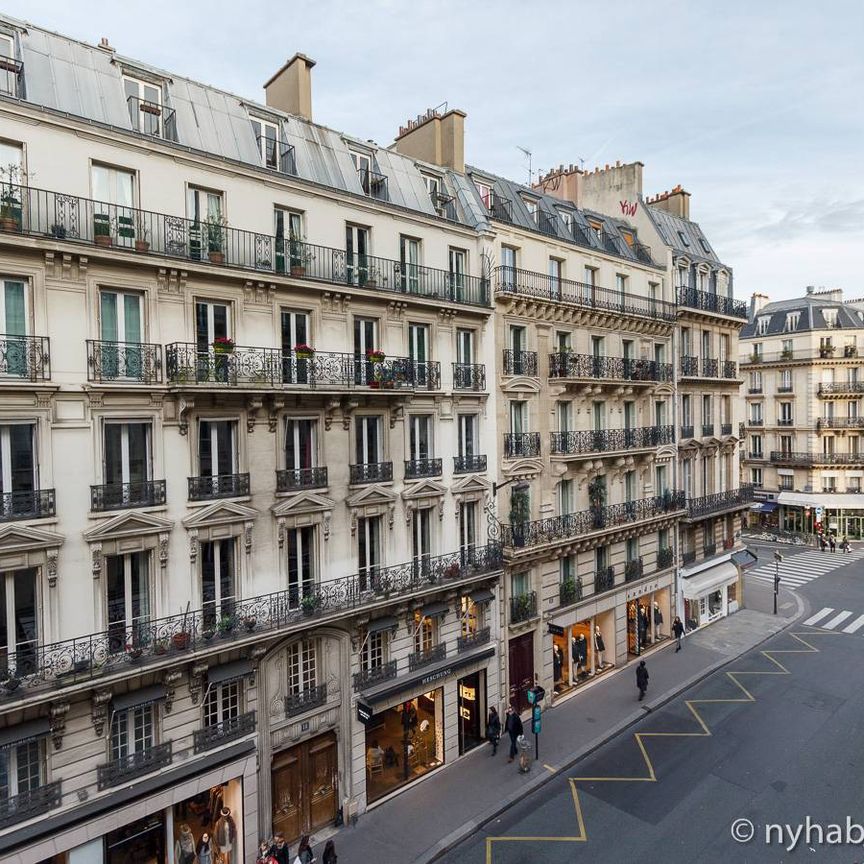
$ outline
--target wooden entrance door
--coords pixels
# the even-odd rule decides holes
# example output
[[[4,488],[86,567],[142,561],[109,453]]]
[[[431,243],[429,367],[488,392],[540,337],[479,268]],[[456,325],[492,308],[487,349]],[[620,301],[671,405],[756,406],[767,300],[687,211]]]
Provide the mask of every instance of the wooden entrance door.
[[[288,842],[295,841],[302,833],[311,833],[333,822],[337,811],[337,750],[335,733],[330,732],[276,755],[272,767],[272,820],[274,833],[282,830]]]
[[[509,674],[511,703],[521,712],[528,708],[527,691],[534,683],[534,660],[533,633],[528,633],[509,641]]]

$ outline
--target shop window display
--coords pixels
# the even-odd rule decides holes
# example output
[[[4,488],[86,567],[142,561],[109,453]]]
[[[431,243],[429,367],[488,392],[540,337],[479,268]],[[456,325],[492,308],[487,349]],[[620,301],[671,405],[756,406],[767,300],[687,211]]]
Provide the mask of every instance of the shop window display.
[[[163,811],[135,821],[105,835],[105,864],[126,864],[131,861],[142,864],[164,864],[167,860],[165,838],[165,820]]]
[[[664,588],[628,602],[627,610],[628,626],[628,653],[632,656],[639,656],[646,650],[670,637],[670,625],[669,590]]]
[[[209,855],[210,864],[239,864],[243,861],[241,813],[242,809],[242,782],[237,779],[224,784],[219,784],[192,797],[174,806],[173,819],[175,864],[197,864],[205,864]]]
[[[553,634],[553,660],[554,694],[561,695],[615,667],[607,643],[612,644],[614,629],[611,613],[605,613],[563,629],[563,634]]]

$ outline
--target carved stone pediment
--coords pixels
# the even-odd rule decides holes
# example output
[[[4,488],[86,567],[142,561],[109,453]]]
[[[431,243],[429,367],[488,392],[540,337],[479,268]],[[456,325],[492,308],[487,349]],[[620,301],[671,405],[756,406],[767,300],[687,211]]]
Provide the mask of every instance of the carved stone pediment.
[[[406,501],[421,501],[427,499],[437,499],[443,497],[446,493],[446,487],[438,481],[426,479],[414,483],[406,487],[401,494],[402,499]]]
[[[309,492],[300,492],[279,500],[271,508],[273,515],[278,518],[293,515],[299,513],[312,513],[332,511],[335,506],[335,501],[328,497],[311,491]]]
[[[511,461],[503,465],[502,474],[507,478],[531,478],[540,474],[543,470],[543,463],[541,459],[526,458],[515,461]]]
[[[458,494],[462,495],[475,493],[484,494],[488,492],[491,488],[491,484],[488,479],[484,476],[476,474],[471,474],[461,477],[451,485],[451,490],[455,496]]]
[[[90,543],[98,542],[148,534],[157,534],[170,532],[173,526],[173,521],[154,514],[129,511],[118,515],[101,522],[93,528],[83,533],[84,539]]]
[[[63,544],[65,538],[61,535],[42,529],[33,528],[22,524],[12,524],[0,528],[0,554],[44,550],[57,548]]]
[[[503,392],[512,393],[540,393],[540,387],[539,379],[526,376],[515,376],[501,384],[500,388]]]
[[[371,485],[365,487],[347,498],[345,502],[349,508],[357,508],[375,504],[382,504],[390,506],[394,506],[397,500],[398,496],[388,488],[376,485]]]
[[[258,515],[257,511],[247,506],[238,503],[218,501],[196,510],[182,520],[182,524],[188,529],[196,529],[238,523],[253,522]]]

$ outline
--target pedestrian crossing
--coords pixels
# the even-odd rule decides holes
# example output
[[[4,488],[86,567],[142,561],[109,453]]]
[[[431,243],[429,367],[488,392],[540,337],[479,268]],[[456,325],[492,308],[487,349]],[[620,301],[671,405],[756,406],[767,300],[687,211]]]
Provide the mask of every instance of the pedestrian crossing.
[[[830,630],[849,634],[853,634],[864,628],[864,614],[860,615],[845,626],[841,627],[854,613],[848,610],[843,610],[835,613],[835,608],[825,607],[802,623],[806,625],[818,627],[825,630]]]
[[[784,556],[784,560],[779,565],[779,572],[782,586],[793,591],[829,572],[864,558],[864,548],[855,549],[850,553],[812,551],[800,554]],[[750,578],[773,585],[775,572],[775,562],[771,560],[748,572]]]

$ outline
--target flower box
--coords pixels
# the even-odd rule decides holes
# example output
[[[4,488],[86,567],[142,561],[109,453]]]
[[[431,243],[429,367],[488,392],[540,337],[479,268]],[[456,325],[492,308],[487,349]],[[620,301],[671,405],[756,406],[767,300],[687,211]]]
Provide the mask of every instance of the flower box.
[[[376,349],[367,351],[366,356],[368,362],[373,363],[379,363],[383,362],[386,358],[386,354],[382,350]]]
[[[294,352],[297,359],[309,360],[313,358],[315,353],[315,349],[309,345],[303,344],[294,345]]]
[[[230,338],[224,337],[217,337],[212,344],[215,353],[220,354],[229,354],[234,352],[235,348],[235,343]]]

